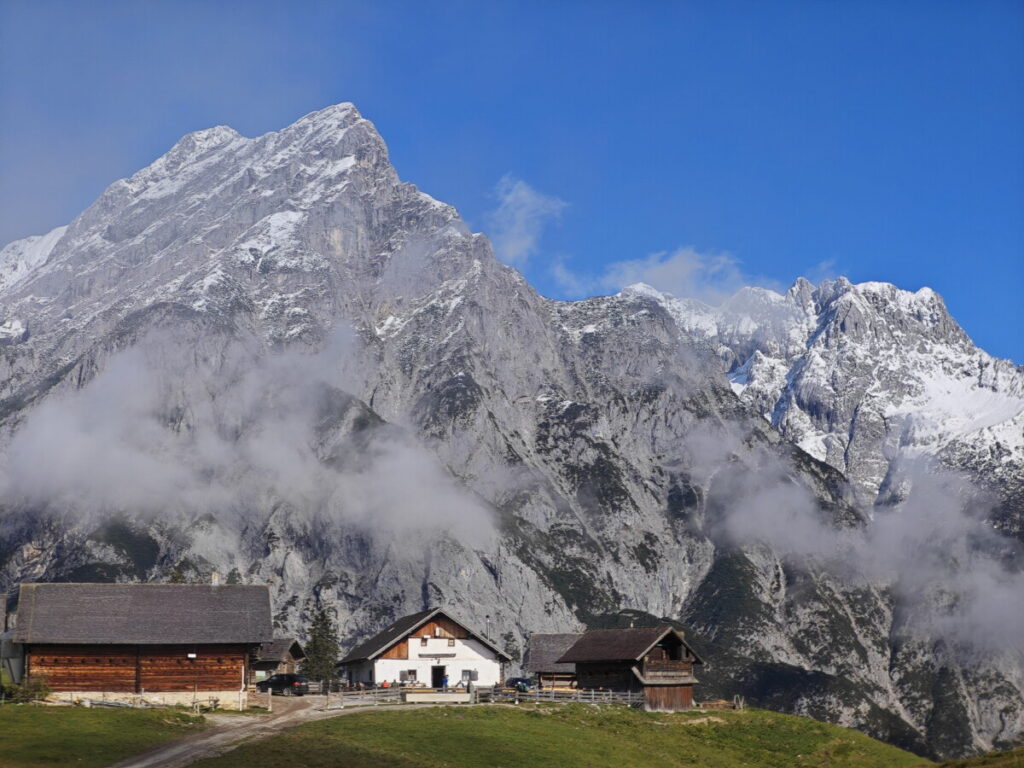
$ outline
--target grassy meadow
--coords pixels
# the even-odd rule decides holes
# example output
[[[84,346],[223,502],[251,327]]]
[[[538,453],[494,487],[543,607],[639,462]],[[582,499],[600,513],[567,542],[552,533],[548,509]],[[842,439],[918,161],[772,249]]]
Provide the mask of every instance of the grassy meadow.
[[[498,768],[575,767],[658,768],[697,766],[704,768],[817,768],[827,766],[858,768],[892,768],[928,765],[927,761],[854,731],[808,719],[763,711],[723,712],[650,713],[618,707],[595,708],[584,705],[542,705],[464,708],[395,709],[354,714],[310,723],[258,743],[245,745],[223,756],[195,763],[196,768],[280,768],[298,765],[314,768],[343,765],[347,768]]]
[[[5,768],[53,768],[71,766],[78,768],[100,768],[143,751],[156,744],[192,733],[203,727],[203,720],[181,712],[170,710],[93,709],[26,705],[5,705],[0,708],[0,767]]]

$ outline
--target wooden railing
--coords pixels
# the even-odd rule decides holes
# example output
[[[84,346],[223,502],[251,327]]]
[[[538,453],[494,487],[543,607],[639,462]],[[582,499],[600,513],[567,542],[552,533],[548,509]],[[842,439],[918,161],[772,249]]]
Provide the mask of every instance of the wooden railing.
[[[574,702],[598,704],[623,704],[631,706],[641,705],[644,700],[644,693],[638,692],[585,689],[557,689],[531,690],[524,692],[503,688],[499,689],[483,688],[477,691],[477,702],[482,703],[499,701],[514,702]]]
[[[678,679],[682,680],[692,678],[693,674],[693,665],[691,661],[675,660],[649,660],[642,665],[642,676],[649,681],[662,681],[672,679]]]

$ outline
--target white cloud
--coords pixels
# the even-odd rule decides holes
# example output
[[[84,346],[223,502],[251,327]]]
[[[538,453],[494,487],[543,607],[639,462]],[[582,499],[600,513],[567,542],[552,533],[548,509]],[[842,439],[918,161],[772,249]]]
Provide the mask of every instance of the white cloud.
[[[549,223],[558,219],[567,203],[556,197],[542,194],[525,182],[507,174],[498,182],[495,192],[500,204],[484,218],[497,257],[506,264],[522,269],[536,252],[544,227]]]
[[[614,262],[607,265],[601,274],[591,275],[576,273],[569,269],[564,260],[557,260],[551,268],[551,274],[568,297],[574,298],[601,293],[614,293],[631,284],[645,283],[659,290],[678,297],[695,298],[716,306],[744,286],[755,285],[778,288],[772,281],[744,273],[739,260],[727,253],[702,253],[688,246],[671,251],[657,252],[642,258]]]

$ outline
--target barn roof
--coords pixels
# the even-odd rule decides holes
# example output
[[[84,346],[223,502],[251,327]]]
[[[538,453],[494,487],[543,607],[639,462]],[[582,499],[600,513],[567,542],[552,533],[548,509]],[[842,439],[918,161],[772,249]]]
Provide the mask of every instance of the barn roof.
[[[575,663],[567,662],[559,662],[560,657],[572,647],[574,643],[583,636],[579,633],[543,634],[535,633],[529,637],[523,669],[529,673],[545,672],[550,673],[575,673]]]
[[[481,635],[471,631],[465,624],[439,608],[434,608],[400,618],[382,631],[353,648],[339,663],[346,664],[359,661],[372,660],[403,638],[408,636],[421,626],[438,615],[443,616],[462,627],[474,638],[489,648],[505,661],[509,661],[510,657]]]
[[[260,662],[279,662],[287,660],[290,651],[291,658],[296,659],[305,659],[306,655],[298,641],[294,638],[276,638],[268,642],[263,643],[260,647],[257,660]]]
[[[154,645],[158,644],[261,643],[272,639],[269,587],[256,585],[116,584],[76,583],[25,583],[20,588],[14,641],[22,643]]]
[[[683,635],[670,626],[663,626],[623,629],[603,629],[591,630],[582,635],[576,643],[557,660],[561,662],[638,661],[645,655],[659,642],[668,635],[675,635],[692,654],[692,649],[686,644]],[[694,657],[700,662],[695,652]]]

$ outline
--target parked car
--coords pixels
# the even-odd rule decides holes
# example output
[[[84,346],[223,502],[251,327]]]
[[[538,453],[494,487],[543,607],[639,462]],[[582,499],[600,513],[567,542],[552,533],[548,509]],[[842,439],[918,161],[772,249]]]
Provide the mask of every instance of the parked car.
[[[528,678],[517,677],[515,678],[510,678],[506,680],[506,688],[513,688],[521,692],[525,692],[534,688],[535,686],[533,681]]]
[[[264,693],[269,690],[272,694],[278,694],[287,696],[296,695],[306,695],[309,691],[308,678],[302,675],[290,674],[276,674],[266,680],[258,682],[256,686],[259,691]]]

